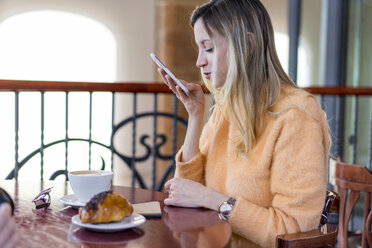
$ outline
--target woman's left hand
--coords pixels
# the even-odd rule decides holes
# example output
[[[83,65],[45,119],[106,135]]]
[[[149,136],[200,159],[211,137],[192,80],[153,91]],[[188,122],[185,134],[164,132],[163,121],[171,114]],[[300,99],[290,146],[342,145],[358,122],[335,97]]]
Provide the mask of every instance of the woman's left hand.
[[[167,205],[171,205],[181,207],[202,207],[210,209],[217,210],[218,206],[223,202],[226,201],[229,197],[211,189],[199,183],[195,182],[191,180],[180,178],[173,178],[166,183],[164,187],[169,193],[169,197],[163,201]]]

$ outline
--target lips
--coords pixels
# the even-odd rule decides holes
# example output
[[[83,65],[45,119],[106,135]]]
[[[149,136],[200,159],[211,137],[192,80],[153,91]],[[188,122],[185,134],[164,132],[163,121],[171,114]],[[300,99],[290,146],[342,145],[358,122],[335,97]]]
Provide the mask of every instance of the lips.
[[[210,79],[211,77],[211,73],[210,72],[206,73],[204,71],[203,75],[204,73],[205,78]]]

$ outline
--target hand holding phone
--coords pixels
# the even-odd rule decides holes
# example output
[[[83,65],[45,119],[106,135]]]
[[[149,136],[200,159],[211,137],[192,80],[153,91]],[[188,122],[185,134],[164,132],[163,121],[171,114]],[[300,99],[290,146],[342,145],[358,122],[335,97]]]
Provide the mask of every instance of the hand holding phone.
[[[150,55],[151,57],[157,65],[165,71],[173,80],[183,91],[186,95],[190,97],[190,93],[186,87],[181,83],[179,79],[177,79],[173,73],[158,59],[154,53],[151,53]]]

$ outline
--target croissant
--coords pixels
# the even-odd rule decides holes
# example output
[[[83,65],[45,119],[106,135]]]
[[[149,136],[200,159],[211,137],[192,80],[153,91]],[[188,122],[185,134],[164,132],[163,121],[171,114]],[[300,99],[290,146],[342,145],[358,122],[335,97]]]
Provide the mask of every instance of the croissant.
[[[95,223],[93,224],[106,223],[120,221],[133,213],[133,208],[131,204],[124,197],[119,194],[115,192],[109,191],[105,191],[94,196],[83,208],[79,208],[79,216],[82,223]]]

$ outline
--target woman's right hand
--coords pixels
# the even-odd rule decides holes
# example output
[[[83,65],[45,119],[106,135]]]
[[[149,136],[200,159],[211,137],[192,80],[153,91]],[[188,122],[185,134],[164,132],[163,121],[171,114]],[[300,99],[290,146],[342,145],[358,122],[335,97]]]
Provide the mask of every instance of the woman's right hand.
[[[204,114],[205,97],[201,86],[198,84],[187,82],[183,80],[180,80],[189,91],[190,93],[190,97],[186,95],[183,91],[166,73],[163,69],[159,68],[158,71],[162,77],[164,82],[174,93],[177,97],[184,105],[190,117],[203,118]]]

